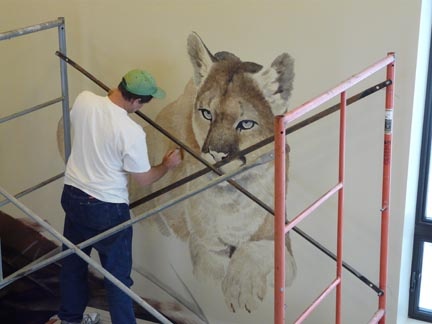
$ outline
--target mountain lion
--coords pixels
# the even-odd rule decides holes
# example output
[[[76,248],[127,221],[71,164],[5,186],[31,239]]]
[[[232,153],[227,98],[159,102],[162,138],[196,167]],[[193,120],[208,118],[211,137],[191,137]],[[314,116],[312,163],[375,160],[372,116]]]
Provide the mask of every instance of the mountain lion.
[[[278,55],[267,69],[253,62],[244,62],[232,53],[227,52],[211,53],[197,34],[191,33],[187,41],[187,49],[193,68],[193,80],[186,85],[184,92],[178,99],[163,109],[157,117],[156,122],[211,164],[221,161],[249,146],[273,135],[273,125],[274,115],[286,113],[288,99],[292,91],[294,74],[292,57],[285,53]],[[188,243],[194,274],[199,277],[210,277],[220,282],[227,306],[233,311],[242,309],[250,312],[255,309],[266,294],[267,285],[272,285],[274,267],[273,216],[231,185],[225,182],[193,196],[185,201],[164,210],[144,223],[146,227],[149,221],[157,225],[164,235],[173,235]],[[273,161],[266,161],[232,179],[270,206],[273,206],[274,166]],[[185,152],[183,163],[160,180],[150,190],[154,191],[203,168],[203,164]],[[146,127],[147,141],[152,162],[159,163],[164,152],[177,145],[151,127]],[[208,182],[215,174],[209,173],[151,201],[157,206],[181,194],[192,191]],[[254,152],[238,157],[221,168],[221,172],[228,173],[272,150],[274,145],[268,145]],[[291,283],[295,275],[296,267],[288,235],[286,246],[286,274],[287,284]],[[131,183],[131,202],[144,195],[144,190]],[[135,215],[144,212],[148,207],[140,206],[134,209]]]

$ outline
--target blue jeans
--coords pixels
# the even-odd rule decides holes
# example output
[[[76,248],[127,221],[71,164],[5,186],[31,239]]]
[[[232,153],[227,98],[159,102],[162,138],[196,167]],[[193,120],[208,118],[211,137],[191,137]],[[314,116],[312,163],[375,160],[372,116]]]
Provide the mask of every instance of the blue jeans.
[[[130,219],[129,207],[126,203],[120,204],[103,202],[72,186],[65,185],[61,200],[62,206],[66,214],[64,228],[64,236],[73,243],[77,244]],[[62,260],[62,267],[60,275],[61,303],[59,317],[63,320],[71,322],[80,322],[88,302],[89,295],[87,283],[88,264],[74,253]],[[128,228],[82,250],[89,256],[92,248],[97,249],[102,266],[125,285],[131,287],[133,282],[130,276],[132,265],[132,227]],[[132,299],[108,280],[103,279],[107,293],[112,324],[129,324],[136,323]]]

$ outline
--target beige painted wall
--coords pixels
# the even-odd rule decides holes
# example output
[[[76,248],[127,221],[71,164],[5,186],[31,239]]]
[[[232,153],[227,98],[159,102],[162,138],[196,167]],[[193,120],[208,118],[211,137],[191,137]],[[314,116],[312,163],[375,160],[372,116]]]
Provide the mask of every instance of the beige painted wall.
[[[394,158],[392,186],[392,216],[390,240],[388,303],[388,323],[396,323],[399,288],[404,293],[408,288],[399,286],[403,226],[413,222],[413,214],[405,206],[412,113],[421,110],[422,100],[414,101],[420,10],[421,0],[345,1],[219,0],[151,1],[139,0],[111,1],[3,0],[0,13],[0,28],[2,32],[51,20],[61,16],[66,18],[67,48],[68,55],[110,86],[115,86],[124,72],[130,68],[141,67],[150,70],[168,93],[167,98],[148,107],[148,113],[152,115],[179,95],[192,73],[186,53],[186,37],[192,31],[198,32],[212,51],[229,50],[243,59],[267,65],[280,53],[287,51],[296,59],[296,77],[290,109],[328,89],[384,56],[391,50],[397,53],[396,109],[394,119]],[[378,281],[378,247],[380,195],[380,173],[383,113],[383,95],[379,94],[355,106],[349,116],[347,176],[347,211],[345,260],[374,282]],[[0,118],[60,95],[56,32],[50,31],[0,43]],[[13,194],[64,170],[57,152],[54,134],[57,121],[60,115],[60,104],[0,127],[0,185]],[[290,137],[292,167],[289,203],[293,214],[323,193],[326,187],[335,183],[336,118],[332,117]],[[294,251],[298,260],[299,276],[287,294],[287,312],[290,320],[323,289],[320,275],[333,269],[332,264],[300,237],[293,236]],[[366,323],[376,307],[376,295],[350,274],[345,273],[347,282],[344,286],[344,323]],[[61,232],[63,215],[59,203],[61,180],[22,200]],[[205,309],[212,323],[272,322],[271,292],[264,302],[266,310],[252,315],[227,313],[222,303],[212,299],[212,293],[202,297],[206,304]],[[334,201],[327,204],[314,222],[308,221],[300,227],[334,251]],[[73,69],[69,67],[70,100],[84,88],[103,92]],[[333,321],[333,297],[312,315],[308,323],[329,323]],[[352,93],[382,80],[384,76],[380,74],[356,88]],[[399,323],[406,323],[406,306],[401,303]],[[418,78],[424,81],[424,70],[419,70]],[[16,214],[15,209],[9,206],[4,210]],[[408,234],[406,239],[409,248],[411,238]]]

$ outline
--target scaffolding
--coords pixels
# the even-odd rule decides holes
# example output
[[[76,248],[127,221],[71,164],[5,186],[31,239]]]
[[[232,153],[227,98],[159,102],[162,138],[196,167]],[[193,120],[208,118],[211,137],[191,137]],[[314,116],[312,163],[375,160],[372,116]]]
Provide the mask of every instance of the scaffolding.
[[[62,177],[62,173],[13,196],[0,186],[0,194],[6,198],[0,202],[0,207],[11,203],[40,225],[57,240],[64,244],[68,249],[54,255],[44,256],[3,279],[0,265],[0,289],[29,274],[36,271],[69,255],[75,253],[134,300],[138,304],[163,323],[171,322],[82,251],[82,249],[114,234],[222,182],[226,181],[269,212],[275,215],[275,297],[274,323],[280,324],[285,322],[285,307],[284,303],[285,293],[284,271],[285,263],[284,257],[285,235],[288,231],[293,230],[327,255],[336,261],[337,274],[335,280],[295,322],[300,324],[316,306],[331,290],[336,289],[336,324],[341,322],[341,278],[342,268],[346,269],[374,290],[379,295],[379,307],[369,323],[385,323],[385,291],[387,276],[387,252],[389,209],[389,197],[393,100],[394,66],[394,54],[389,52],[388,56],[334,88],[284,115],[275,117],[275,136],[262,141],[212,166],[192,150],[161,128],[139,110],[136,114],[204,164],[205,168],[194,173],[169,186],[131,203],[130,209],[140,204],[211,171],[217,173],[218,177],[192,192],[187,193],[77,245],[73,244],[17,199]],[[385,126],[381,242],[380,283],[378,287],[342,260],[343,189],[344,185],[345,141],[345,112],[346,106],[386,87],[386,122]],[[289,223],[285,225],[285,145],[286,135],[336,111],[340,109],[340,141],[339,176],[338,183],[311,206]],[[233,177],[263,162],[260,158],[252,164],[248,164],[230,174],[222,174],[219,167],[229,162],[237,156],[249,153],[267,144],[275,140],[275,210],[268,206],[234,181]],[[0,41],[53,28],[58,28],[59,48],[56,54],[60,59],[60,69],[62,96],[44,103],[0,119],[0,124],[62,101],[64,132],[65,158],[69,156],[71,148],[67,64],[71,65],[108,92],[108,87],[66,56],[65,25],[64,17],[56,20],[0,34]],[[327,199],[338,193],[338,243],[336,255],[314,240],[295,226]],[[346,99],[346,90],[386,66],[387,67],[387,80]],[[307,119],[287,128],[287,125],[340,93],[341,102]]]
[[[4,278],[0,276],[0,289],[27,275],[61,259],[73,253],[75,253],[101,274],[134,300],[138,304],[163,323],[171,323],[171,322],[106,270],[99,264],[93,260],[82,251],[82,249],[127,227],[132,225],[134,222],[123,224],[89,240],[85,241],[78,245],[74,245],[45,221],[23,204],[17,199],[38,189],[54,181],[63,176],[62,173],[20,193],[15,195],[10,194],[0,185],[0,194],[6,198],[0,202],[0,207],[10,203],[14,205],[26,215],[36,222],[56,239],[66,246],[68,249],[53,256],[47,257],[42,257]],[[0,119],[0,124],[44,108],[56,103],[62,102],[62,107],[64,130],[65,158],[67,159],[70,154],[71,147],[70,128],[69,103],[67,69],[67,63],[61,59],[60,64],[60,69],[62,96],[57,98]],[[59,51],[66,55],[65,22],[63,16],[55,20],[10,31],[4,33],[0,33],[0,41],[7,40],[33,33],[56,28],[58,29]]]
[[[385,291],[387,283],[388,235],[389,217],[391,162],[392,130],[394,95],[393,91],[395,74],[394,67],[395,57],[394,53],[389,53],[386,57],[333,88],[289,112],[284,115],[276,117],[274,125],[275,144],[275,286],[274,296],[275,300],[274,311],[275,315],[274,324],[285,323],[285,276],[285,234],[308,216],[333,195],[338,194],[336,278],[330,284],[300,316],[294,323],[301,323],[329,293],[336,289],[336,324],[341,324],[342,267],[344,202],[345,162],[347,90],[381,69],[386,68],[386,77],[391,83],[386,89],[384,139],[383,176],[382,190],[380,268],[380,288],[382,292],[379,296],[378,309],[369,322],[385,324],[386,295]],[[340,94],[339,156],[339,170],[337,184],[285,225],[286,199],[285,184],[285,155],[286,139],[285,132],[288,124],[294,121]]]

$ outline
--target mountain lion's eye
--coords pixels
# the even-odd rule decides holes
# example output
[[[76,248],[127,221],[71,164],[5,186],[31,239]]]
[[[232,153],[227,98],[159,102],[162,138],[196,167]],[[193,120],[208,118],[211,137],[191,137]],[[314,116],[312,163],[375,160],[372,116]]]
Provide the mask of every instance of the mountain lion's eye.
[[[243,120],[239,122],[236,128],[236,129],[241,131],[242,130],[248,130],[254,127],[254,126],[258,124],[255,121],[251,120]]]
[[[203,108],[200,108],[199,110],[201,113],[204,119],[211,121],[212,121],[212,116],[211,112],[207,109]]]

